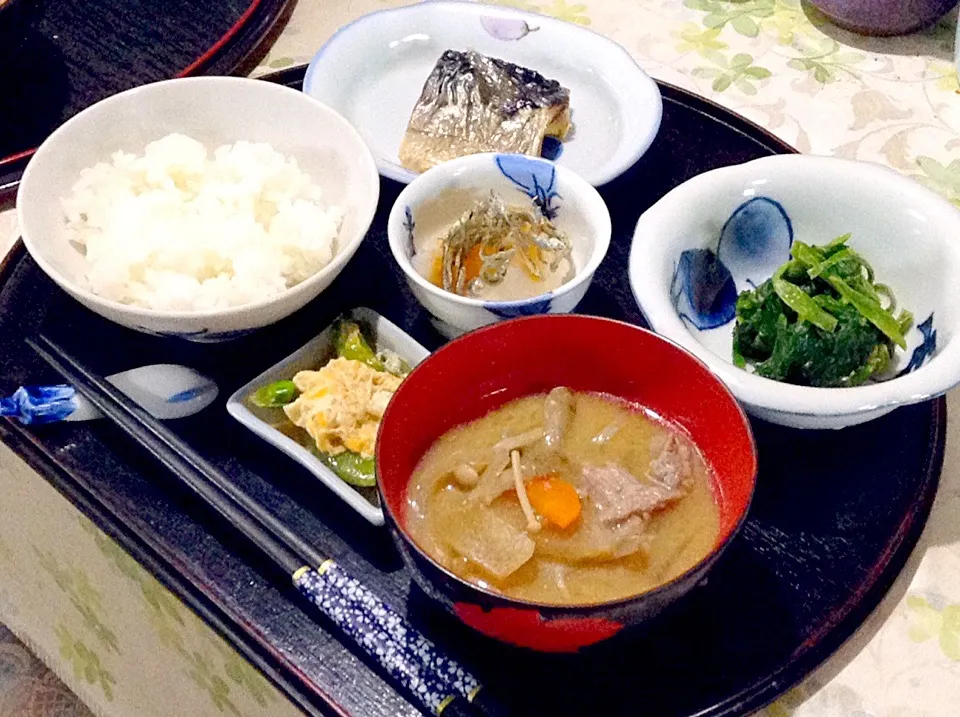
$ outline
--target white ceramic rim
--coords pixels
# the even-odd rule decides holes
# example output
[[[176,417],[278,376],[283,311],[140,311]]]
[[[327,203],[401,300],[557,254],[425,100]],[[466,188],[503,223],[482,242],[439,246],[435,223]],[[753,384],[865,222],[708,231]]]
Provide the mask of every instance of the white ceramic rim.
[[[313,285],[333,273],[339,272],[346,263],[343,257],[351,257],[368,232],[379,203],[379,176],[373,156],[362,137],[345,118],[327,105],[294,89],[278,84],[250,78],[215,76],[170,79],[139,86],[111,96],[92,105],[68,120],[50,135],[37,150],[25,170],[19,185],[16,202],[19,228],[24,245],[33,259],[48,276],[65,289],[93,305],[128,315],[170,320],[191,319],[206,319],[232,317],[259,310],[298,295],[310,292]],[[130,96],[141,93],[159,92],[169,85],[182,83],[247,85],[267,92],[292,93],[328,112],[347,132],[352,134],[363,151],[359,160],[364,165],[376,192],[367,205],[354,208],[365,228],[342,245],[328,265],[302,282],[268,299],[223,309],[194,311],[153,310],[109,300],[81,287],[55,269],[35,246],[23,217],[21,197],[31,190],[32,170],[40,161],[44,161],[51,141],[84,121],[88,113],[97,112]]]
[[[639,66],[634,58],[624,47],[605,36],[592,30],[547,16],[508,7],[474,2],[465,2],[453,0],[424,0],[418,3],[397,8],[390,8],[369,13],[339,28],[313,56],[307,68],[302,85],[302,91],[306,94],[310,93],[322,56],[334,44],[341,41],[352,32],[360,30],[369,21],[397,14],[428,12],[439,12],[462,13],[498,19],[519,19],[545,27],[559,28],[561,32],[568,32],[589,34],[595,42],[608,46],[611,52],[620,54],[627,65],[636,68],[636,76],[631,82],[647,86],[656,105],[652,110],[654,119],[646,133],[636,135],[637,145],[618,162],[611,162],[599,168],[595,175],[580,174],[592,186],[601,186],[615,179],[632,167],[648,150],[659,133],[663,113],[662,96],[657,82]],[[407,185],[423,173],[414,172],[384,158],[375,157],[376,165],[383,176]]]
[[[924,365],[912,373],[883,382],[850,388],[817,388],[792,385],[757,376],[735,366],[706,348],[692,335],[672,304],[667,292],[658,290],[659,278],[652,262],[646,260],[658,234],[663,234],[675,207],[696,206],[698,196],[710,193],[713,184],[728,180],[732,187],[755,176],[759,170],[782,173],[802,169],[814,177],[841,170],[849,182],[893,185],[912,204],[921,204],[938,225],[956,224],[960,235],[960,211],[936,193],[882,165],[835,158],[807,155],[781,155],[762,158],[738,165],[709,171],[690,179],[669,192],[641,216],[636,225],[629,258],[629,279],[636,301],[652,328],[698,356],[746,404],[776,412],[813,416],[849,415],[915,403],[941,395],[960,383],[960,337],[953,336],[938,352],[933,363]],[[960,241],[948,241],[945,248],[960,262]]]
[[[390,212],[387,223],[388,241],[391,252],[407,278],[423,290],[439,299],[462,306],[493,310],[524,306],[564,295],[590,280],[605,257],[611,243],[612,225],[608,208],[596,189],[573,171],[542,158],[526,157],[532,161],[551,166],[556,172],[559,181],[568,186],[588,204],[590,214],[597,217],[601,230],[596,237],[593,251],[588,260],[572,279],[554,290],[530,298],[510,301],[490,301],[460,296],[447,291],[431,283],[414,268],[405,251],[406,237],[394,229],[402,224],[402,217],[409,202],[419,196],[433,194],[448,184],[449,177],[461,169],[480,171],[477,173],[498,172],[494,159],[503,153],[483,153],[461,157],[436,166],[421,174],[401,191]]]

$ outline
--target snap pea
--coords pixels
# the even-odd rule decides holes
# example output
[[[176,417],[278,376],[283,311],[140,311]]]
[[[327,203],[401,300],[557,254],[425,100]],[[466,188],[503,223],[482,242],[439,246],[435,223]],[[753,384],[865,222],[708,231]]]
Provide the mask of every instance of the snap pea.
[[[906,344],[899,321],[891,314],[883,309],[878,302],[853,288],[838,276],[828,276],[827,279],[842,298],[848,301],[869,321],[888,337],[892,341],[902,348],[906,349]]]
[[[821,249],[807,245],[797,239],[791,248],[791,254],[795,260],[801,263],[808,271],[812,268],[823,262],[825,258]]]
[[[294,401],[299,396],[299,391],[292,380],[280,380],[263,386],[256,391],[251,398],[252,402],[259,407],[268,408],[276,408],[281,407]]]
[[[783,271],[779,269],[772,279],[773,287],[777,295],[786,305],[796,312],[801,320],[805,320],[828,332],[832,332],[837,324],[837,319],[819,307],[815,301],[799,287],[781,278]]]
[[[373,458],[365,458],[354,452],[348,451],[334,455],[323,454],[322,461],[343,480],[348,484],[360,487],[371,487],[376,484],[375,473],[375,463]]]
[[[830,256],[830,257],[813,266],[808,272],[810,278],[816,278],[822,274],[828,269],[845,260],[852,258],[858,258],[854,251],[848,248],[844,248]]]
[[[359,361],[378,371],[384,371],[385,367],[363,335],[362,331],[356,323],[345,320],[339,321],[335,330],[335,346],[338,357]]]
[[[822,247],[822,249],[828,252],[838,247],[845,245],[848,240],[852,237],[852,233],[846,233],[837,237]]]

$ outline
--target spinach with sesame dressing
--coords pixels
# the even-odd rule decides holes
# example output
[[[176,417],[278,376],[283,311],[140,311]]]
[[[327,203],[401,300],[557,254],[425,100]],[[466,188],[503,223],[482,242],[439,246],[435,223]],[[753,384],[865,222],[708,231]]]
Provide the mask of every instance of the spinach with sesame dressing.
[[[846,245],[851,235],[846,234],[823,246],[814,246],[795,241],[791,249],[792,259],[779,268],[771,278],[753,290],[742,292],[737,299],[733,346],[734,363],[742,368],[750,367],[757,375],[782,382],[815,387],[851,387],[882,378],[890,366],[896,347],[906,348],[904,335],[913,324],[913,315],[905,309],[896,314],[896,302],[890,287],[875,282],[873,268],[857,252]]]

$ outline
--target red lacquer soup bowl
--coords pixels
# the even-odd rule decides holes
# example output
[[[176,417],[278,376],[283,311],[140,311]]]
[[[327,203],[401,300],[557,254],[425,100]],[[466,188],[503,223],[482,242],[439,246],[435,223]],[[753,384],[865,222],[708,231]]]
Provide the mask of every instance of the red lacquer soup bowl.
[[[466,624],[487,635],[511,644],[543,651],[572,651],[602,641],[655,615],[699,583],[735,535],[747,513],[755,485],[757,463],[754,442],[747,419],[731,393],[703,364],[683,349],[653,333],[634,326],[602,318],[574,315],[544,315],[499,323],[468,334],[447,344],[419,365],[395,393],[381,424],[377,450],[378,483],[386,520],[419,588]],[[698,447],[712,472],[714,493],[720,510],[720,531],[712,552],[692,569],[657,589],[616,601],[563,607],[515,599],[466,581],[441,566],[415,543],[404,526],[407,485],[422,455],[447,431],[516,399],[561,385],[577,390],[608,394],[645,407],[684,430]]]

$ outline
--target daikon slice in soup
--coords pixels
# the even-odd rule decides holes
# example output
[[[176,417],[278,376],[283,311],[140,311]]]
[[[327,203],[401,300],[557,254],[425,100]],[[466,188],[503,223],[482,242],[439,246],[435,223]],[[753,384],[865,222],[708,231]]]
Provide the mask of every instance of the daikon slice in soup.
[[[605,395],[577,392],[559,386],[550,392],[517,399],[479,419],[449,431],[434,443],[418,464],[407,490],[406,525],[416,543],[440,564],[468,581],[515,598],[549,604],[576,605],[617,600],[649,591],[686,572],[713,551],[719,532],[719,512],[709,468],[691,440],[680,430],[639,407]]]

